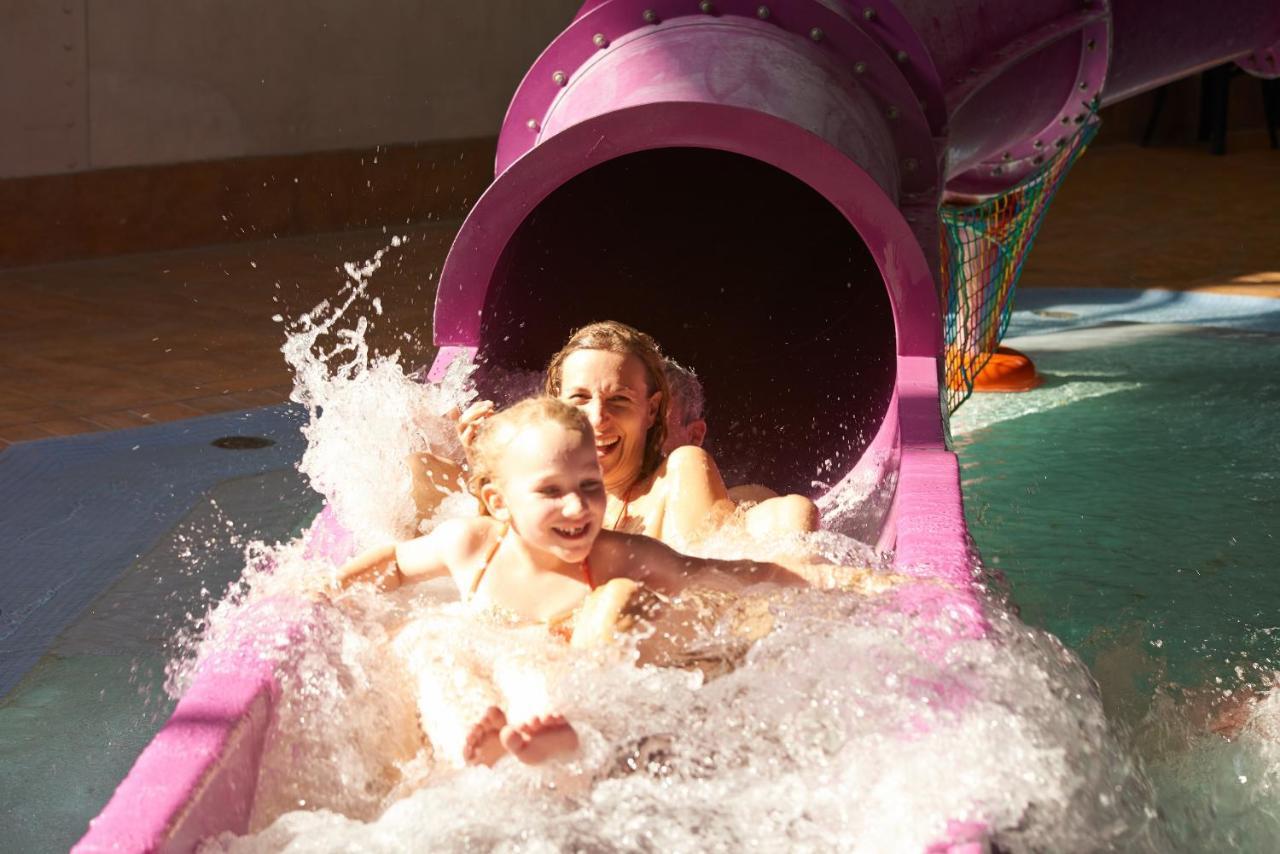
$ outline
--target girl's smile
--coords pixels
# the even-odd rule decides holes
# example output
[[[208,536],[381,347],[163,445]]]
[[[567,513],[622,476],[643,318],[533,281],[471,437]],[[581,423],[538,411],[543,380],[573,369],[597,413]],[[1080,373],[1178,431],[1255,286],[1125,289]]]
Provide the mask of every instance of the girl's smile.
[[[533,550],[565,563],[580,563],[589,553],[602,526],[606,499],[604,486],[593,441],[554,422],[523,427],[502,452],[499,478],[487,487],[491,512],[508,522],[523,542]]]

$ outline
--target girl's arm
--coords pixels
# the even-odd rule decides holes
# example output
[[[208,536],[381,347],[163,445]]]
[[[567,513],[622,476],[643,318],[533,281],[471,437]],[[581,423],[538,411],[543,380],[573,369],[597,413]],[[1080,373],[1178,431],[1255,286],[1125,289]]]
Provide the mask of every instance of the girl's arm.
[[[607,546],[611,575],[628,577],[668,595],[676,595],[692,584],[735,591],[754,584],[771,583],[786,586],[812,586],[824,589],[850,589],[867,594],[880,592],[902,582],[904,577],[863,568],[793,562],[783,563],[698,558],[684,555],[656,540],[644,536],[613,534],[607,540],[602,533],[601,544]]]
[[[373,582],[380,590],[392,590],[400,586],[401,577],[395,558],[396,544],[387,544],[370,549],[355,557],[339,568],[333,585],[339,590],[345,590],[355,584],[363,582]]]
[[[464,549],[475,536],[467,520],[450,520],[438,526],[430,534],[397,544],[384,545],[369,550],[354,558],[338,570],[336,585],[342,591],[357,583],[372,582],[382,591],[394,590],[407,582],[423,581],[449,574],[450,557]]]

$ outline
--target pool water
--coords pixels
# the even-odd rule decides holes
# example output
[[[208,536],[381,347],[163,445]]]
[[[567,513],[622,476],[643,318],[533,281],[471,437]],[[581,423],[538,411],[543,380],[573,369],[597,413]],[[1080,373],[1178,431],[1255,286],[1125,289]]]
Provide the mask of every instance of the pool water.
[[[454,845],[460,839],[518,848],[579,842],[691,845],[699,839],[737,846],[766,838],[822,848],[859,836],[874,850],[921,846],[976,798],[990,816],[1017,826],[1004,843],[1080,849],[1107,842],[1141,850],[1262,850],[1280,834],[1280,699],[1264,699],[1234,742],[1212,733],[1209,724],[1232,713],[1246,688],[1263,696],[1280,644],[1274,538],[1280,501],[1280,440],[1271,425],[1280,395],[1280,357],[1275,336],[1236,302],[1235,329],[1132,322],[1116,311],[1102,324],[1041,322],[1020,312],[1011,342],[1032,354],[1049,382],[1028,395],[975,396],[952,419],[972,535],[1026,622],[1058,635],[1088,663],[1102,690],[1097,704],[1081,669],[1047,636],[998,619],[996,642],[959,644],[942,670],[905,643],[919,627],[895,625],[855,602],[796,599],[780,610],[782,629],[733,675],[702,686],[682,671],[583,670],[566,682],[567,697],[580,708],[599,785],[565,802],[516,768],[467,774],[400,799],[375,826],[307,808],[262,818],[260,838],[216,842],[226,850],[334,850],[371,845],[375,837]],[[0,738],[6,767],[30,769],[0,782],[6,850],[60,851],[75,841],[173,705],[161,689],[177,633],[238,575],[248,538],[287,539],[315,514],[318,499],[295,472],[278,472],[222,484],[71,627],[0,706]],[[340,627],[338,648],[319,651],[296,713],[305,717],[333,702],[331,652],[369,685],[337,698],[358,714],[379,678],[368,626]],[[661,743],[647,775],[612,775],[618,745],[649,745],[657,734]],[[306,470],[352,469],[345,418],[333,417],[333,437],[311,436],[313,448],[333,446],[333,458]],[[913,686],[936,684],[975,687],[968,710],[943,710]],[[402,394],[404,375],[370,373],[369,384],[344,391]],[[601,694],[622,697],[646,714],[619,718]],[[347,764],[335,778],[332,807],[343,807],[342,781],[361,769]],[[398,450],[369,461],[370,482],[403,454]],[[746,704],[723,729],[708,711]],[[304,755],[327,732],[312,726],[301,746]],[[932,729],[904,737],[902,725],[926,719]],[[491,821],[494,805],[518,823]]]
[[[171,658],[181,652],[181,636],[243,570],[245,545],[258,538],[271,542],[293,538],[317,513],[321,501],[294,470],[285,469],[223,481],[201,498],[173,529],[120,575],[80,618],[62,632],[37,663],[0,702],[0,838],[0,852],[64,852],[78,840],[172,710],[175,701],[165,693],[166,670]]]
[[[483,621],[462,620],[411,587],[390,597],[354,590],[342,608],[296,604],[303,642],[282,651],[283,700],[268,736],[248,837],[221,836],[208,849],[240,852],[382,850],[706,849],[756,847],[868,850],[920,850],[945,836],[952,819],[979,819],[1002,829],[1002,843],[1017,849],[1144,838],[1149,820],[1143,782],[1111,736],[1085,670],[1055,639],[995,612],[992,636],[966,640],[945,614],[932,617],[854,596],[807,592],[767,601],[775,631],[741,653],[730,626],[717,624],[700,644],[699,658],[732,671],[704,684],[701,671],[633,667],[625,657],[599,660],[584,651],[540,652],[534,638],[509,633],[503,641],[546,663],[554,708],[572,721],[585,747],[575,759],[534,770],[509,760],[489,769],[452,770],[418,742],[415,717],[435,710],[412,708],[411,680],[384,641],[410,619],[426,629],[398,635],[441,639],[405,653],[406,663],[489,648]],[[392,357],[380,358],[362,347],[364,279],[354,277],[352,293],[298,321],[285,350],[299,377],[295,396],[324,410],[305,430],[309,444],[300,467],[330,500],[334,516],[355,533],[398,530],[408,494],[402,460],[422,447],[425,435],[454,435],[444,413],[466,393],[464,371],[424,391]],[[213,610],[204,648],[234,645],[254,606],[272,592],[296,590],[330,569],[296,544],[276,551],[270,572],[247,572],[241,595]],[[717,557],[768,557],[786,544],[728,540],[704,545]],[[813,545],[846,563],[862,561],[866,546],[827,531]]]
[[[1185,850],[1264,850],[1280,837],[1280,771],[1266,720],[1273,702],[1265,702],[1240,738],[1231,743],[1210,729],[1241,708],[1240,698],[1263,693],[1280,664],[1280,499],[1280,336],[1273,332],[1122,322],[1010,338],[1007,342],[1031,355],[1047,381],[1042,388],[1022,395],[976,395],[953,416],[952,431],[961,464],[968,523],[986,564],[1003,575],[1025,622],[1056,634],[1083,658],[1100,684],[1106,714],[1147,767],[1165,823]]]

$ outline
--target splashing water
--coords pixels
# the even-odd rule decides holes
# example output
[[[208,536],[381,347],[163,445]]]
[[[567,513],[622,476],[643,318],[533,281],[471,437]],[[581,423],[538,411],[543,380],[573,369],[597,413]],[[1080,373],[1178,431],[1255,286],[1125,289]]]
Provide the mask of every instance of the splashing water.
[[[408,536],[413,530],[414,510],[407,459],[411,453],[430,451],[459,460],[462,454],[451,422],[444,416],[452,409],[464,407],[475,393],[464,390],[473,366],[462,360],[455,361],[440,384],[421,384],[412,379],[400,364],[398,352],[384,356],[371,354],[365,340],[369,319],[360,315],[352,328],[339,325],[353,308],[367,301],[380,316],[381,303],[368,297],[368,280],[380,266],[385,252],[402,244],[398,238],[363,265],[345,264],[348,281],[336,306],[325,301],[292,324],[283,352],[296,377],[292,400],[307,405],[312,417],[304,432],[309,445],[299,467],[355,536],[357,549]]]
[[[635,667],[633,648],[608,653],[573,651],[541,634],[513,633],[460,616],[452,594],[432,582],[385,595],[353,591],[341,609],[296,596],[332,567],[305,539],[274,548],[257,547],[242,580],[210,613],[198,647],[201,655],[254,642],[277,660],[282,697],[263,758],[249,837],[222,836],[206,842],[205,851],[631,850],[781,849],[874,851],[919,850],[947,838],[951,822],[972,821],[988,826],[1006,850],[1163,849],[1145,777],[1109,730],[1093,682],[1078,660],[1051,636],[1020,623],[996,599],[988,603],[992,632],[984,639],[954,636],[942,653],[917,641],[953,628],[892,607],[892,600],[810,591],[761,591],[774,630],[753,644],[743,643],[723,621],[708,629],[700,654],[723,659],[716,679],[697,669]],[[381,310],[366,290],[383,252],[364,266],[347,265],[350,280],[337,304],[325,303],[293,323],[284,351],[298,378],[294,398],[310,407],[309,446],[301,467],[363,547],[401,537],[413,526],[406,455],[430,449],[457,454],[448,410],[468,402],[470,366],[462,364],[437,386],[411,379],[395,355],[373,355],[364,341],[367,318],[349,319],[359,305]],[[583,743],[577,758],[533,768],[505,759],[492,768],[456,770],[434,760],[418,731],[418,710],[404,661],[386,652],[392,632],[409,620],[430,625],[435,642],[478,648],[497,642],[521,646],[547,662],[556,709],[573,721]],[[872,562],[868,546],[827,531],[805,545],[844,561]],[[731,537],[703,544],[707,554],[767,557],[777,549]],[[176,691],[191,677],[190,658],[170,680]]]
[[[823,850],[919,850],[943,837],[950,819],[976,819],[1004,829],[999,841],[1012,850],[1069,850],[1143,843],[1147,820],[1145,786],[1111,739],[1087,674],[1054,639],[1005,619],[989,640],[957,642],[941,662],[920,654],[910,641],[920,626],[856,597],[809,592],[774,598],[774,631],[751,648],[733,672],[708,682],[699,671],[645,667],[559,650],[555,705],[579,728],[582,754],[572,762],[534,769],[506,760],[491,770],[437,768],[416,742],[416,723],[397,662],[377,653],[388,626],[411,611],[468,646],[486,630],[422,595],[396,604],[363,600],[357,615],[314,613],[302,652],[283,669],[285,702],[263,769],[254,818],[255,836],[215,840],[210,851],[498,850],[805,848]],[[522,636],[507,642],[538,644]]]

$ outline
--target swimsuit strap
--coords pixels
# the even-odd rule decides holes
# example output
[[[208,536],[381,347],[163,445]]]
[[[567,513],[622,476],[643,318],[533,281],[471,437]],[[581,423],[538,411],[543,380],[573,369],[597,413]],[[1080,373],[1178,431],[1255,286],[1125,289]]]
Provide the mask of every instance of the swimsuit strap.
[[[576,617],[583,604],[579,604],[561,613],[548,618],[545,622],[550,634],[566,642],[571,642],[574,632]],[[581,568],[585,581],[592,592],[597,590],[588,560],[584,559],[581,564]]]
[[[505,537],[508,529],[508,525],[504,525],[501,532],[495,541],[489,548],[485,555],[482,566],[479,571],[474,577],[468,593],[468,600],[473,599],[486,572],[493,558]]]
[[[503,530],[495,541],[489,548],[485,555],[482,567],[474,577],[468,593],[468,601],[473,599],[490,564],[506,535],[509,526],[504,525]],[[588,560],[584,558],[581,567],[585,582],[593,592],[596,588]]]
[[[625,519],[629,505],[632,491],[636,484],[632,483],[624,493],[622,507],[612,526],[608,530],[616,531]]]

